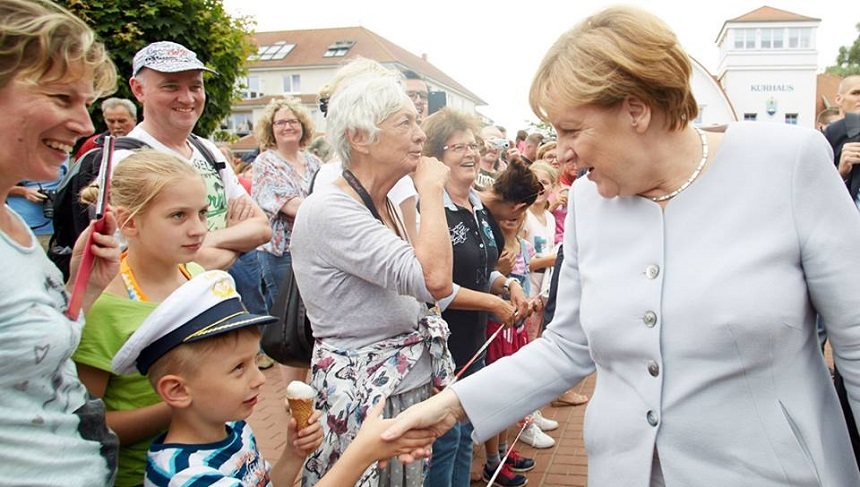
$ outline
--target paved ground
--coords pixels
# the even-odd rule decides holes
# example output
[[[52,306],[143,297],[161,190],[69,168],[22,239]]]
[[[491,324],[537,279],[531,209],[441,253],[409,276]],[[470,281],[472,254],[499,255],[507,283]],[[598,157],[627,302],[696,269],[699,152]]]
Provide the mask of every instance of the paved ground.
[[[582,442],[582,425],[585,408],[583,406],[558,408],[547,406],[542,410],[545,417],[558,421],[560,425],[558,429],[549,433],[556,441],[556,445],[550,449],[538,450],[521,443],[516,446],[521,454],[535,458],[536,468],[527,474],[530,486],[586,486],[586,457]],[[250,420],[261,449],[266,458],[272,461],[278,458],[285,444],[284,426],[289,418],[283,405],[284,387],[277,366],[265,371],[267,381],[261,398]],[[485,455],[482,447],[477,445],[472,469],[474,480],[479,478]],[[593,375],[578,386],[577,391],[590,396],[594,386]],[[483,482],[473,482],[473,486],[483,485]]]

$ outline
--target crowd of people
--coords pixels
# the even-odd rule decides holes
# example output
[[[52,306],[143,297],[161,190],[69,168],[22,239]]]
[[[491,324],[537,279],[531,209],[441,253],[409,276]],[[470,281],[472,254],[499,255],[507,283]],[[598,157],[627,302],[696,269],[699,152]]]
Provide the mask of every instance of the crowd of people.
[[[699,110],[690,88],[691,63],[669,27],[646,11],[623,6],[604,9],[563,34],[544,56],[528,96],[535,114],[553,126],[556,137],[522,131],[511,141],[503,130],[449,107],[428,114],[426,82],[415,72],[398,72],[360,57],[344,65],[319,94],[327,125],[324,139],[317,136],[309,111],[297,99],[274,99],[253,127],[261,150],[251,164],[236,162],[228,148],[192,134],[205,106],[207,66],[192,50],[160,39],[136,52],[129,82],[135,101],[107,97],[100,105],[108,130],[96,135],[87,106],[116,90],[116,67],[87,24],[48,0],[3,0],[0,5],[0,105],[5,109],[0,160],[0,256],[7,265],[0,294],[0,462],[0,485],[292,485],[300,475],[304,486],[469,486],[475,444],[485,447],[484,482],[503,487],[523,487],[536,463],[515,449],[517,439],[538,448],[553,448],[556,422],[542,415],[543,406],[589,406],[584,430],[590,485],[860,486],[860,443],[853,413],[860,405],[860,294],[853,280],[860,272],[860,213],[860,75],[846,77],[839,86],[837,117],[819,116],[817,130],[767,123],[739,123],[707,131],[693,124]],[[247,422],[263,389],[261,328],[283,325],[271,312],[286,276],[294,273],[316,341],[309,367],[280,367],[284,383],[307,382],[316,391],[309,420],[296,413],[283,427],[287,441],[280,458],[266,461]],[[64,277],[45,254],[53,220],[45,205],[68,170],[93,150],[108,150],[107,136],[136,139],[138,148],[113,151],[109,178],[85,182],[76,202],[87,216],[106,191],[110,205],[97,222],[81,228]],[[596,373],[594,397],[578,395],[573,386]],[[825,339],[833,351],[835,386],[822,352]],[[72,292],[83,301],[81,316],[69,312]]]

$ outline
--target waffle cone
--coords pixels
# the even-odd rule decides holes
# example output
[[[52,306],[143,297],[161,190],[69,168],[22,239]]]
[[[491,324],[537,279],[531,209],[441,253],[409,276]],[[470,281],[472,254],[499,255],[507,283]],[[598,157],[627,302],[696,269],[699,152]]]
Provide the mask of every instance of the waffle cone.
[[[296,419],[297,423],[297,430],[302,430],[308,426],[308,421],[313,411],[313,398],[288,398],[292,417]]]

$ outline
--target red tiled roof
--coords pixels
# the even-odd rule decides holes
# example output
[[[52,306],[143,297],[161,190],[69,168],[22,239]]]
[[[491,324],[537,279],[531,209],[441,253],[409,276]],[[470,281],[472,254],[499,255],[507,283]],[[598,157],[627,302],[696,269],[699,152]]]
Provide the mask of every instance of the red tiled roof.
[[[317,95],[313,94],[302,94],[298,95],[267,95],[262,97],[245,99],[233,104],[234,108],[239,107],[244,108],[265,107],[270,102],[275,99],[288,98],[290,97],[299,99],[303,104],[310,105],[315,105],[317,102]]]
[[[820,19],[809,17],[779,9],[767,6],[763,6],[757,9],[725,22],[772,22],[795,21],[820,21]]]
[[[283,59],[249,62],[249,68],[289,67],[320,67],[331,66],[336,67],[356,57],[365,57],[387,65],[396,64],[409,69],[461,93],[465,96],[474,99],[479,105],[486,104],[481,98],[427,61],[363,27],[336,28],[259,32],[254,35],[253,40],[257,46],[266,46],[282,41],[295,44],[294,48]],[[351,41],[355,42],[344,57],[323,57],[328,47],[339,41]]]
[[[750,23],[773,22],[820,22],[821,19],[806,16],[767,6],[763,6],[757,9],[730,20],[724,22],[715,41],[718,42],[721,37],[726,30],[727,23]]]

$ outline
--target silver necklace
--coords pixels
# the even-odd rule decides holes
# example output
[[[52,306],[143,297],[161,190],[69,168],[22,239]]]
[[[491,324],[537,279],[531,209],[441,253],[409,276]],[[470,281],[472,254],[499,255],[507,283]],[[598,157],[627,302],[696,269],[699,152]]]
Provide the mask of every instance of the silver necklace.
[[[701,139],[702,151],[702,157],[697,167],[687,180],[677,189],[667,194],[649,198],[655,202],[661,202],[673,198],[690,186],[697,178],[703,169],[707,161],[709,153],[709,148],[705,133],[699,127],[694,127]]]

